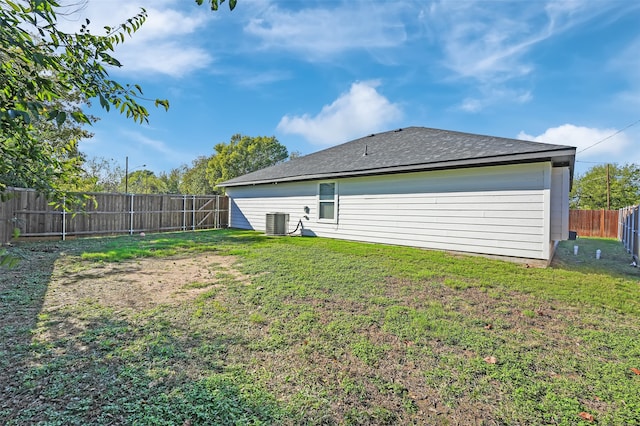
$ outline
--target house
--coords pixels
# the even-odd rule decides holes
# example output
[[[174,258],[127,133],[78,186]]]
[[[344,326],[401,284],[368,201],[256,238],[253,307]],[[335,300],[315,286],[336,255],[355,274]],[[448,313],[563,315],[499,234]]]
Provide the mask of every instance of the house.
[[[371,135],[229,180],[221,184],[230,198],[230,226],[243,229],[265,230],[267,213],[282,212],[289,215],[288,232],[349,240],[421,247],[425,248],[550,261],[558,241],[568,239],[569,193],[575,161],[575,148],[571,147],[420,127],[411,127]]]

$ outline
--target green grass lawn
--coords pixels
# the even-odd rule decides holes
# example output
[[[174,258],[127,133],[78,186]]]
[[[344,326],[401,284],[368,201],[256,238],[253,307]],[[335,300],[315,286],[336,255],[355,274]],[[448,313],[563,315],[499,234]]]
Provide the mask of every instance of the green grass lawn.
[[[618,241],[586,238],[561,243],[552,267],[544,269],[478,257],[409,248],[301,237],[268,237],[252,232],[226,230],[19,244],[11,253],[22,260],[17,267],[0,271],[0,416],[6,424],[78,425],[341,424],[561,424],[639,425],[640,415],[640,269],[629,266],[631,259]],[[184,259],[198,263],[198,271],[168,284],[165,273]],[[138,270],[146,292],[110,293],[126,287]],[[152,293],[171,283],[177,290],[163,298]],[[602,259],[595,260],[595,249],[602,250]],[[150,294],[156,299],[137,304]],[[144,268],[153,264],[157,274]],[[87,292],[99,284],[99,292]]]

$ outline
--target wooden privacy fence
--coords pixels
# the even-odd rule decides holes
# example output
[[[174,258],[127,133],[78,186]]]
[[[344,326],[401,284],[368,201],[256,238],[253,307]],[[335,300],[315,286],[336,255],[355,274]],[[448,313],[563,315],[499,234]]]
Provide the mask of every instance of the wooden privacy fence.
[[[620,224],[618,239],[623,243],[628,252],[633,254],[636,260],[638,259],[640,248],[638,231],[640,207],[636,205],[624,208],[619,210]]]
[[[67,211],[63,206],[56,208],[50,205],[48,200],[35,191],[27,189],[9,188],[6,192],[8,200],[0,203],[0,243],[6,243],[12,238],[15,229],[19,230],[19,237],[59,237],[63,239],[69,236],[89,236],[126,233],[171,231],[222,228],[228,226],[228,197],[213,195],[200,196],[192,195],[124,194],[89,193],[85,194],[95,198],[96,203],[89,202],[82,211]]]
[[[619,221],[619,210],[570,210],[569,221],[569,230],[576,232],[578,236],[589,237],[614,238],[618,238]]]

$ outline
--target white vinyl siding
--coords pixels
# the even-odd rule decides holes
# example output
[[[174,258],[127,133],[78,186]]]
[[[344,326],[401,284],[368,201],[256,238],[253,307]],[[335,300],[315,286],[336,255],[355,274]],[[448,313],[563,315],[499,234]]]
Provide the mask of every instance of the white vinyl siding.
[[[551,184],[552,188],[551,195],[551,240],[556,241],[567,240],[569,236],[569,167],[559,167],[552,170]]]
[[[304,206],[309,208],[308,218],[317,218],[317,181],[236,187],[226,189],[231,199],[231,227],[263,230],[266,212],[281,211],[290,214],[290,227],[295,227],[299,220],[303,222],[305,234],[326,237],[458,251],[529,258],[545,259],[549,258],[549,240],[551,163],[532,164],[488,167],[339,179],[339,221],[335,223],[323,223],[305,219]]]
[[[276,184],[231,188],[227,188],[227,193],[230,197],[230,228],[265,230],[266,226],[266,214],[274,212],[290,213],[288,232],[292,232],[301,218],[305,215],[303,209],[306,205],[315,215],[315,205],[317,185],[306,183],[291,183],[287,184]]]

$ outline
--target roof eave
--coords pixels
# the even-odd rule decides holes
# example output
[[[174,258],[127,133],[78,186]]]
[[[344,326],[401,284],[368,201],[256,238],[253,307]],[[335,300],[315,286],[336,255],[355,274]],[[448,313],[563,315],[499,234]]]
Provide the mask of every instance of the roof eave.
[[[384,174],[391,174],[473,167],[474,166],[486,166],[540,162],[549,161],[553,162],[568,163],[572,174],[573,175],[576,148],[562,148],[564,149],[531,153],[513,154],[479,158],[408,165],[371,169],[302,175],[292,176],[273,179],[263,179],[241,182],[223,182],[217,186],[226,187],[251,186],[255,185],[302,181],[365,176]]]

